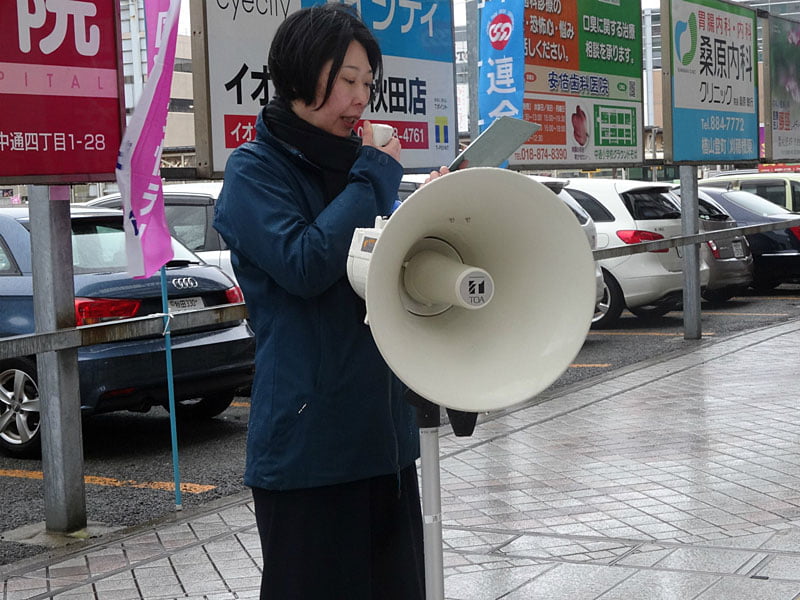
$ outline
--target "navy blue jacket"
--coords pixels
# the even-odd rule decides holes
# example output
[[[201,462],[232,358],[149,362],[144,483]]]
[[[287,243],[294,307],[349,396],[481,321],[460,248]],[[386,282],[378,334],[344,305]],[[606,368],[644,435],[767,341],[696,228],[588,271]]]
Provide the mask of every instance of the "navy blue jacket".
[[[362,147],[350,172],[347,187],[326,206],[321,171],[303,157],[299,151],[272,136],[259,115],[256,140],[236,149],[227,162],[222,191],[216,204],[214,225],[230,247],[232,264],[244,295],[256,340],[256,370],[250,410],[245,481],[248,486],[277,490],[322,486],[394,473],[411,464],[419,455],[419,438],[413,410],[404,400],[404,386],[393,375],[379,353],[365,321],[365,303],[351,288],[346,273],[348,251],[355,227],[373,227],[376,215],[388,215],[396,198],[403,167],[390,156],[370,146]]]

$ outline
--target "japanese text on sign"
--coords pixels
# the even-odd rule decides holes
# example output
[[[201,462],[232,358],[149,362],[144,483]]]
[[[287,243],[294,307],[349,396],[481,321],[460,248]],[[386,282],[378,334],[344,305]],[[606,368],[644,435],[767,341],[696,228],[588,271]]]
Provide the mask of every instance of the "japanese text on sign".
[[[60,48],[65,40],[70,20],[74,34],[73,40],[76,51],[83,56],[95,56],[100,48],[101,39],[100,28],[96,25],[88,25],[86,21],[87,17],[94,17],[97,13],[97,8],[93,2],[80,0],[33,0],[33,12],[29,12],[30,6],[29,0],[16,0],[17,7],[19,48],[24,53],[31,52],[31,31],[42,28],[45,24],[48,12],[56,15],[52,31],[40,40],[38,46],[40,51],[45,54],[51,54]]]
[[[0,107],[0,177],[28,183],[35,180],[43,182],[78,182],[90,180],[112,179],[124,121],[124,99],[120,77],[117,34],[119,25],[118,3],[99,0],[2,0],[0,7]]]

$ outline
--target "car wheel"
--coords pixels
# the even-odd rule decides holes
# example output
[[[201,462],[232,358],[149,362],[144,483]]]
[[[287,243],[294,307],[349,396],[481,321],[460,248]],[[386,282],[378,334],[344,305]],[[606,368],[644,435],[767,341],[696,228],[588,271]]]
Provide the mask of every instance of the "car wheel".
[[[777,287],[781,284],[781,281],[762,279],[758,280],[754,280],[751,284],[751,287],[756,291],[761,293],[765,293],[773,291]]]
[[[724,289],[714,290],[706,290],[702,292],[702,298],[711,303],[716,304],[721,304],[726,302],[732,298],[739,290],[732,290],[729,288]]]
[[[176,401],[176,416],[181,419],[188,420],[208,419],[217,416],[229,407],[233,400],[235,391],[231,390],[200,398],[189,399]]]
[[[41,448],[40,425],[40,404],[35,363],[31,360],[20,358],[0,363],[0,446],[14,456],[27,457],[39,455]]]
[[[592,321],[592,328],[600,329],[610,327],[613,323],[617,321],[625,306],[625,301],[621,288],[613,276],[605,269],[602,271],[604,288],[602,297],[596,306],[594,315]]]
[[[628,309],[636,316],[642,319],[653,319],[661,317],[678,307],[676,305],[668,304],[662,304],[658,305],[646,305]]]

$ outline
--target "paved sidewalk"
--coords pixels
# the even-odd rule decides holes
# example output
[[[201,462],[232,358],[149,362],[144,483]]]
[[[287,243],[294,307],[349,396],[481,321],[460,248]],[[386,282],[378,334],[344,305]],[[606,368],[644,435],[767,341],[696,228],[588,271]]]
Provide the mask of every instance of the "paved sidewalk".
[[[555,600],[792,600],[800,597],[800,323],[793,322],[718,341],[704,342],[682,355],[640,365],[555,395],[537,405],[493,415],[479,424],[473,437],[458,439],[442,427],[441,466],[446,597],[450,600],[538,599]],[[108,535],[0,568],[3,600],[68,599],[225,599],[258,597],[260,553],[249,492],[178,515],[151,526]]]

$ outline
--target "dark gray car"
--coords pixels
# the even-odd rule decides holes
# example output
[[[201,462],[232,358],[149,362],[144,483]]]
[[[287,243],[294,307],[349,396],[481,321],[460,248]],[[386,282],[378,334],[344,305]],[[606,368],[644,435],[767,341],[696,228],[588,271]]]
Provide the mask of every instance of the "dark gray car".
[[[150,278],[134,279],[126,273],[125,240],[121,211],[73,208],[71,221],[76,324],[80,326],[162,312],[160,273]],[[254,358],[254,335],[245,321],[220,324],[171,334],[176,414],[183,417],[213,417],[230,406],[236,391],[251,384]],[[78,349],[81,412],[86,415],[122,410],[144,411],[168,404],[164,337],[158,336],[86,346]],[[27,207],[0,209],[0,339],[34,332],[30,223]],[[39,400],[35,355],[0,360],[0,448],[19,456],[36,454],[39,447]],[[218,268],[207,264],[173,239],[174,259],[165,266],[169,305],[174,311],[242,302],[242,293],[232,280]]]

